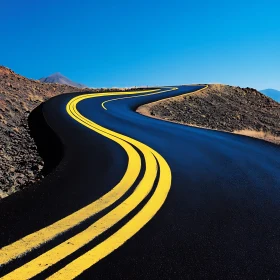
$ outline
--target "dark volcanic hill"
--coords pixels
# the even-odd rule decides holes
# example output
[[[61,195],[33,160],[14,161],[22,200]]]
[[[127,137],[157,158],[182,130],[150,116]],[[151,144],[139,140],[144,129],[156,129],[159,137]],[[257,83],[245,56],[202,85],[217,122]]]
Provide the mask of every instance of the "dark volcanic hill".
[[[278,102],[280,102],[280,91],[273,89],[264,89],[266,90],[261,90],[260,92],[273,99]]]
[[[71,80],[60,73],[55,73],[51,75],[50,76],[39,79],[40,82],[45,83],[51,83],[62,84],[79,88],[85,88],[85,86],[81,84],[71,81]]]
[[[53,96],[63,93],[70,92],[85,91],[90,89],[81,89],[67,85],[62,84],[47,84],[34,80],[28,79],[15,73],[6,67],[0,66],[0,156],[0,198],[9,195],[9,194],[34,182],[41,177],[40,173],[43,163],[36,151],[36,146],[28,131],[27,118],[30,112],[42,102]]]

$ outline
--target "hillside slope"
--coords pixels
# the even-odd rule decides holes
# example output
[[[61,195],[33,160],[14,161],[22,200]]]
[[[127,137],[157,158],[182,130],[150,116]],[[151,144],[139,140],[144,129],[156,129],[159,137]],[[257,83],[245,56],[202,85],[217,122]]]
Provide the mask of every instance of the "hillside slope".
[[[266,140],[275,143],[280,143],[280,104],[264,95],[256,90],[251,88],[243,88],[217,84],[208,86],[208,88],[198,92],[163,100],[142,106],[137,109],[138,112],[149,116],[169,121],[176,122],[188,125],[236,133],[250,136]]]
[[[81,89],[65,85],[51,84],[44,84],[38,81],[28,79],[15,73],[6,67],[0,66],[0,155],[1,164],[0,167],[0,198],[8,195],[13,192],[30,184],[41,178],[40,170],[42,169],[43,163],[41,159],[37,153],[35,144],[33,140],[30,136],[28,130],[27,118],[30,112],[42,102],[53,96],[63,93],[82,91]]]

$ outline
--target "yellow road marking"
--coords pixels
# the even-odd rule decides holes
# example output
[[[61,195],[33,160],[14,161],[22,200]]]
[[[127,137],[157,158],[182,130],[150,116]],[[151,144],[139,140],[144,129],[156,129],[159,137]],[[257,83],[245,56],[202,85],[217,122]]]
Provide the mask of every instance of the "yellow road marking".
[[[134,192],[127,199],[106,215],[82,232],[69,239],[52,249],[29,262],[3,277],[3,279],[28,279],[38,274],[59,261],[77,250],[89,242],[112,226],[123,218],[137,206],[148,194],[152,189],[157,173],[157,164],[154,157],[144,144],[125,136],[122,137],[128,140],[143,152],[146,164],[146,168],[144,176]],[[92,127],[93,122],[85,118],[77,111],[76,106],[81,100],[88,99],[88,95],[83,95],[73,99],[68,103],[67,112],[76,120],[82,124],[90,128]],[[114,135],[118,133],[110,132]],[[98,133],[103,134],[103,131]],[[101,126],[94,124],[98,127]]]
[[[161,93],[168,92],[173,90],[177,90],[179,88],[173,87],[174,88],[166,87],[161,87],[164,88],[168,88],[168,90],[157,92],[155,92],[148,94],[133,96],[116,98],[104,101],[101,105],[104,110],[108,110],[107,109],[105,106],[106,103],[113,101],[126,99],[135,98],[146,96],[148,96]]]
[[[73,279],[78,276],[84,271],[92,266],[100,260],[108,255],[118,248],[139,231],[145,224],[149,222],[162,206],[170,189],[171,183],[171,172],[169,167],[165,160],[158,153],[151,149],[150,149],[159,162],[160,168],[160,176],[158,185],[153,195],[146,205],[127,223],[119,230],[104,241],[80,257],[76,259],[57,272],[47,279],[54,280]]]
[[[140,171],[141,161],[139,155],[131,145],[120,139],[115,137],[109,136],[114,141],[121,145],[128,155],[128,164],[126,172],[121,180],[113,189],[97,200],[87,206],[56,222],[17,241],[0,249],[0,266],[6,264],[14,259],[19,257],[38,247],[70,229],[111,205],[121,197],[133,184],[138,176]],[[102,94],[91,94],[91,98],[108,95],[104,93]],[[107,94],[109,95],[113,95],[126,94],[124,93],[116,92]],[[127,94],[134,94],[143,93],[143,91],[138,92],[130,92]],[[101,131],[94,127],[92,129],[99,133]],[[103,135],[107,137],[107,133]],[[151,92],[150,90],[145,92]],[[103,128],[99,126],[99,129]]]
[[[171,183],[171,171],[167,163],[161,155],[152,149],[149,148],[158,161],[160,168],[160,175],[158,185],[155,192],[151,198],[138,214],[134,216],[131,220],[115,233],[107,239],[89,251],[73,261],[47,279],[54,280],[73,279],[78,276],[97,262],[111,253],[118,248],[141,229],[157,212],[160,209],[164,202],[170,189]],[[103,103],[103,109],[106,109]]]
[[[72,279],[119,247],[141,229],[157,212],[165,201],[171,185],[171,172],[168,165],[161,155],[149,147],[138,141],[131,138],[109,130],[96,124],[82,116],[77,110],[76,106],[79,101],[86,99],[96,97],[95,94],[87,94],[72,99],[67,106],[67,112],[80,123],[117,142],[122,139],[136,146],[144,155],[147,167],[143,178],[134,192],[134,193],[118,206],[87,229],[66,241],[30,262],[10,273],[1,279],[28,279],[36,275],[50,266],[78,249],[103,232],[124,217],[136,207],[146,196],[150,191],[153,185],[156,175],[157,166],[154,156],[158,160],[160,171],[159,181],[156,190],[151,198],[139,213],[135,216],[114,234],[91,250],[72,262],[62,269],[50,277],[50,279]],[[109,96],[114,94],[105,94]],[[97,95],[102,97],[102,94]],[[131,92],[129,94],[136,94]]]

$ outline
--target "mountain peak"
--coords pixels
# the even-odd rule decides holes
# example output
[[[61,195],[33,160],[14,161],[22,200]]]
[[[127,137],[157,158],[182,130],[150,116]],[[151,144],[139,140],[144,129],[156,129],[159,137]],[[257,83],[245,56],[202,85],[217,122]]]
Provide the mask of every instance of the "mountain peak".
[[[48,77],[58,76],[61,77],[66,77],[64,75],[59,72],[56,72],[52,74]]]
[[[54,83],[63,84],[79,88],[84,88],[85,86],[81,84],[74,82],[59,72],[56,72],[47,77],[44,77],[38,80],[43,83]]]
[[[280,102],[280,91],[277,91],[279,90],[269,88],[269,89],[260,90],[260,92],[273,99],[278,102]]]

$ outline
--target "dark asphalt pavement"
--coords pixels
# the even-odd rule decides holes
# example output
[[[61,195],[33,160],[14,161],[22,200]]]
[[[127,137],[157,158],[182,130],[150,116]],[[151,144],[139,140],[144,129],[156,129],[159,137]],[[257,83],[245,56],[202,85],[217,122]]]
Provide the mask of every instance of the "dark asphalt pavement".
[[[197,90],[201,86],[179,86],[178,90],[142,97],[122,99],[106,103],[106,111],[101,106],[102,102],[116,97],[104,97],[88,99],[80,102],[77,108],[82,115],[104,127],[138,140],[149,146],[163,156],[170,166],[172,174],[172,185],[165,203],[152,220],[122,246],[80,275],[77,279],[280,279],[280,148],[273,144],[247,137],[190,127],[149,118],[133,112],[137,107],[145,103]],[[44,104],[43,112],[47,122],[63,143],[64,151],[63,159],[57,168],[39,184],[5,199],[0,202],[0,247],[5,246],[66,216],[97,199],[105,193],[123,177],[127,164],[127,155],[119,145],[76,122],[66,112],[65,108],[68,101],[78,94],[68,94],[53,98]],[[0,268],[0,276],[4,275],[82,230],[112,209],[116,203],[73,229],[20,259]],[[33,279],[44,279],[84,253],[113,233],[141,209],[141,204],[134,212],[92,242]]]

